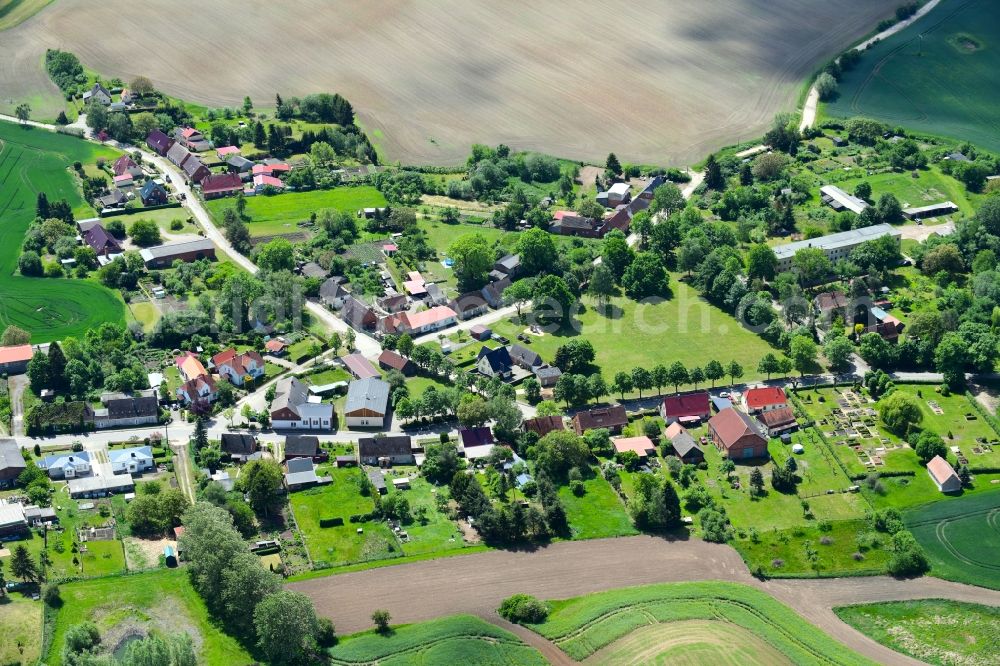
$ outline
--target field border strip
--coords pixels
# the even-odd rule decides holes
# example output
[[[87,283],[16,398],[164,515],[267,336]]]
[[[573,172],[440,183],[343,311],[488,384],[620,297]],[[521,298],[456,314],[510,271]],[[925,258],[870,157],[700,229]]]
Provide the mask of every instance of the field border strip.
[[[339,666],[376,666],[384,660],[397,658],[401,656],[422,651],[428,648],[456,640],[467,640],[471,639],[491,643],[498,643],[515,647],[532,648],[528,644],[515,638],[500,637],[483,634],[456,634],[444,636],[416,645],[412,646],[390,654],[377,657],[373,660],[361,661],[353,661],[330,656],[330,662]]]

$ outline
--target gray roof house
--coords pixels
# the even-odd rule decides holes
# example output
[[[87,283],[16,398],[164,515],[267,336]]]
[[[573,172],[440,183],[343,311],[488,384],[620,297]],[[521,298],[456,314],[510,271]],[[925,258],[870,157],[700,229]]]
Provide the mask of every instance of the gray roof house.
[[[19,447],[14,439],[0,439],[0,487],[7,487],[13,484],[19,475],[27,467]]]
[[[512,360],[519,366],[529,370],[533,370],[545,364],[538,353],[521,345],[513,344],[509,346],[509,353]]]
[[[361,464],[378,465],[383,460],[387,460],[393,464],[414,464],[415,458],[412,448],[412,438],[408,436],[379,436],[358,438],[358,453]]]
[[[349,386],[344,411],[345,419],[347,426],[382,427],[388,411],[389,395],[389,384],[383,380],[373,377],[352,381]]]
[[[506,380],[510,378],[512,371],[513,361],[506,347],[501,347],[494,349],[490,349],[484,346],[480,350],[477,356],[476,368],[479,373],[487,377],[497,377]]]

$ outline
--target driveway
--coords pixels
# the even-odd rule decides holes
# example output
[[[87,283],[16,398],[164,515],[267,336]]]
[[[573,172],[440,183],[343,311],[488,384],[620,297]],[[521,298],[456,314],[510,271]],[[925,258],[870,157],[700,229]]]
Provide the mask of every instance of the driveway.
[[[11,434],[15,437],[22,437],[25,435],[23,402],[23,393],[30,383],[27,374],[21,374],[19,375],[13,375],[8,377],[8,390],[11,403],[12,417],[12,421]]]
[[[346,634],[369,628],[371,612],[382,607],[390,611],[394,623],[412,623],[458,613],[470,613],[501,625],[495,610],[504,597],[524,591],[545,599],[565,598],[621,587],[664,582],[719,580],[748,584],[776,597],[844,644],[881,664],[920,664],[877,643],[840,621],[830,609],[845,604],[932,597],[971,601],[1000,606],[1000,592],[928,578],[901,580],[885,577],[807,580],[777,580],[762,582],[752,577],[738,554],[728,546],[703,542],[697,539],[670,541],[648,535],[622,538],[558,543],[532,551],[492,551],[380,568],[291,583],[287,587],[312,597],[318,612],[332,619],[339,632]]]

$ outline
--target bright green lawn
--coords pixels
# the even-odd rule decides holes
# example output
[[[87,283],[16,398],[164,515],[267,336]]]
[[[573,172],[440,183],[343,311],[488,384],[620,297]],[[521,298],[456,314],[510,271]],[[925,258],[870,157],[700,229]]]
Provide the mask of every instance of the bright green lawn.
[[[772,349],[761,338],[741,327],[735,319],[702,299],[687,285],[672,278],[673,298],[656,304],[640,304],[625,298],[613,298],[613,314],[609,317],[597,311],[590,297],[582,299],[586,309],[575,317],[572,326],[541,337],[532,336],[530,347],[551,363],[559,346],[574,337],[585,337],[594,344],[597,363],[607,381],[611,381],[617,372],[681,361],[689,368],[701,366],[714,359],[726,365],[734,359],[745,369],[744,381],[762,377],[756,370],[761,357]],[[514,339],[526,329],[527,325],[517,324],[516,319],[497,322],[491,326],[495,333]]]
[[[383,635],[370,631],[354,635],[340,641],[330,652],[335,664],[379,664],[383,666],[401,666],[405,664],[514,664],[528,666],[541,666],[547,663],[537,651],[521,642],[516,636],[476,617],[459,615],[417,624],[394,627],[391,634]]]
[[[163,631],[176,631],[189,633],[199,647],[199,655],[204,664],[231,664],[235,666],[252,663],[251,657],[235,639],[221,632],[211,619],[202,599],[191,586],[186,570],[173,569],[127,576],[111,577],[61,585],[61,594],[64,604],[54,615],[53,638],[45,663],[55,666],[59,664],[66,629],[85,620],[95,622],[102,634],[123,622],[138,623]]]
[[[14,275],[24,234],[35,213],[36,196],[39,191],[45,191],[50,201],[67,199],[78,216],[91,216],[94,212],[82,199],[74,177],[68,170],[73,161],[92,162],[98,157],[113,159],[118,154],[107,148],[96,146],[77,138],[0,121],[0,219],[4,220],[0,227],[0,328],[15,324],[31,332],[33,344],[79,335],[103,322],[124,322],[124,304],[118,295],[93,281],[64,279],[30,278]]]
[[[893,194],[905,208],[925,206],[950,200],[960,207],[961,216],[970,217],[974,214],[973,198],[968,193],[964,185],[954,178],[944,174],[935,166],[918,172],[918,177],[914,178],[909,171],[899,173],[893,172],[860,177],[837,182],[838,186],[848,192],[853,192],[856,185],[863,181],[868,182],[872,188],[871,201],[877,201],[880,196],[887,193]],[[816,187],[817,198],[820,190]]]
[[[328,209],[345,211],[354,215],[358,209],[369,207],[382,207],[386,205],[385,199],[378,190],[370,186],[358,186],[300,192],[292,192],[271,196],[259,196],[247,198],[246,214],[251,234],[255,236],[266,236],[278,234],[299,233],[305,230],[296,223],[308,220],[313,212],[319,214]],[[223,211],[232,206],[233,202],[224,198],[205,202],[206,206],[217,222],[221,223]]]
[[[940,501],[904,512],[904,522],[924,548],[931,562],[933,576],[971,584],[1000,589],[1000,491],[994,485],[991,490],[959,498]]]
[[[943,666],[954,664],[995,664],[1000,645],[1000,608],[939,599],[890,602],[841,607],[834,609],[838,616],[853,627],[882,644],[927,663]]]
[[[0,596],[0,634],[3,638],[0,642],[0,664],[34,664],[40,656],[42,640],[42,625],[43,605],[42,601],[33,601],[27,596],[15,592]]]
[[[160,317],[160,312],[156,305],[148,301],[131,302],[127,306],[133,318],[143,325],[144,330],[151,331]]]
[[[106,218],[108,220],[121,220],[128,229],[136,220],[145,219],[154,221],[158,226],[163,234],[184,235],[196,234],[199,229],[188,221],[191,216],[187,209],[180,207],[149,210],[139,210],[123,215]],[[173,220],[181,220],[184,224],[181,230],[172,230],[170,225]]]
[[[599,473],[583,482],[586,491],[584,495],[579,497],[573,494],[568,485],[560,487],[559,496],[565,508],[573,539],[601,538],[637,534],[623,503],[609,483]]]
[[[290,502],[295,518],[314,566],[320,568],[364,561],[392,558],[402,556],[396,540],[384,522],[351,523],[349,519],[351,515],[369,514],[375,507],[371,497],[363,497],[359,491],[358,480],[363,472],[356,468],[337,469],[330,466],[323,466],[320,475],[330,475],[334,480],[328,485],[290,493]],[[320,519],[324,517],[343,517],[343,526],[320,527]],[[364,531],[360,534],[356,533],[359,528]]]
[[[700,582],[652,585],[614,590],[551,603],[553,608],[546,622],[529,627],[555,643],[572,658],[579,661],[640,628],[658,623],[688,620],[724,620],[743,627],[785,655],[795,664],[869,664],[867,660],[832,639],[768,595],[743,585],[717,582]],[[656,662],[658,654],[646,654],[646,659]]]
[[[351,376],[346,371],[338,367],[336,367],[314,374],[309,375],[302,380],[310,385],[315,386],[324,385],[341,381],[351,381]]]
[[[876,543],[862,547],[858,544],[858,535],[874,533],[868,521],[860,520],[830,521],[828,530],[821,530],[816,524],[780,530],[758,530],[756,535],[757,543],[750,537],[735,540],[733,544],[751,568],[759,567],[769,577],[822,575],[820,576],[855,575],[866,571],[873,575],[884,573],[889,557],[886,547],[889,537],[884,534],[876,534]]]
[[[408,536],[408,540],[402,544],[403,552],[407,556],[418,555],[464,548],[465,544],[457,524],[436,508],[436,492],[447,492],[443,489],[437,489],[424,478],[416,476],[417,469],[408,467],[397,468],[393,470],[411,478],[411,488],[407,490],[398,490],[390,488],[389,493],[402,493],[409,501],[411,514],[415,517],[413,521],[402,525]],[[424,521],[417,519],[423,509]],[[387,476],[387,485],[391,485],[391,476]]]

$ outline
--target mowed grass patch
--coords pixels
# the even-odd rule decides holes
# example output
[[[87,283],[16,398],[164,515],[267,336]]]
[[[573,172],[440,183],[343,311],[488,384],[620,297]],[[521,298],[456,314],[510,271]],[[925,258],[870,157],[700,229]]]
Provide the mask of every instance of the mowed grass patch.
[[[28,597],[16,592],[3,595],[0,600],[0,663],[7,664],[35,664],[40,656],[42,640],[42,627],[43,605],[41,601],[33,601]]]
[[[1000,122],[995,111],[1000,102],[1000,91],[996,86],[986,85],[1000,68],[1000,5],[990,0],[944,0],[933,11],[914,25],[865,50],[858,65],[842,76],[837,99],[825,105],[825,113],[835,117],[868,116],[887,123],[970,141],[990,150],[1000,150]]]
[[[462,533],[457,524],[437,509],[436,500],[437,494],[443,490],[436,488],[424,478],[416,476],[418,469],[406,467],[393,470],[398,474],[410,477],[410,488],[406,490],[398,490],[391,487],[391,479],[400,477],[386,476],[390,494],[401,493],[409,502],[412,520],[399,526],[409,537],[402,545],[404,556],[420,555],[463,548],[467,545],[463,542]]]
[[[37,192],[45,192],[50,201],[66,199],[79,217],[94,213],[82,198],[72,174],[67,170],[74,161],[91,162],[98,157],[113,159],[118,154],[109,149],[95,146],[77,138],[0,121],[0,266],[0,329],[12,323],[31,332],[33,344],[80,335],[104,322],[124,322],[124,304],[117,294],[90,280],[31,278],[15,275],[23,237],[35,214]]]
[[[552,611],[544,623],[527,626],[555,643],[573,659],[580,661],[642,628],[656,624],[698,620],[723,620],[742,628],[795,664],[869,664],[867,660],[833,640],[791,610],[768,595],[743,585],[719,582],[697,582],[653,585],[620,589],[559,601],[552,602]],[[645,655],[649,661],[658,662],[660,654]],[[714,662],[714,656],[703,654],[707,662]]]
[[[575,495],[569,486],[564,486],[559,489],[559,496],[565,508],[573,539],[586,539],[612,537],[637,534],[638,532],[633,525],[623,503],[609,483],[598,474],[582,482],[585,490],[582,496]]]
[[[165,632],[186,632],[192,637],[196,652],[205,664],[246,664],[254,661],[234,638],[223,633],[210,617],[204,602],[191,585],[186,570],[162,570],[149,573],[105,578],[61,585],[61,597],[64,603],[53,615],[53,638],[44,663],[56,666],[61,663],[61,655],[67,628],[85,621],[94,622],[101,633],[104,644],[115,644],[108,639],[123,638],[126,629],[135,626]]]
[[[539,353],[545,361],[551,363],[558,348],[573,338],[585,338],[593,344],[596,354],[595,361],[609,383],[619,371],[631,372],[636,367],[650,368],[659,364],[669,365],[679,360],[689,368],[702,367],[711,360],[717,360],[725,365],[734,360],[743,366],[745,373],[743,380],[748,381],[763,377],[756,370],[761,357],[772,350],[766,342],[740,325],[736,319],[700,298],[694,290],[672,276],[671,287],[673,294],[670,299],[652,303],[639,303],[622,297],[613,299],[610,314],[602,308],[599,312],[591,297],[582,298],[583,310],[559,330],[539,336],[530,335],[530,348]],[[515,317],[497,322],[490,326],[495,333],[514,339],[528,328],[528,324],[520,324]]]
[[[938,577],[1000,590],[1000,489],[954,499],[943,500],[905,512],[903,520],[925,550],[932,564],[932,574]]]
[[[330,484],[296,492],[290,494],[290,503],[297,523],[315,568],[324,568],[344,564],[400,557],[401,553],[394,536],[384,522],[376,521],[352,523],[350,517],[370,514],[374,509],[373,498],[361,495],[359,485],[363,472],[356,468],[343,468],[323,467],[322,474],[331,476],[333,480]],[[343,525],[324,527],[319,524],[321,519],[338,517],[343,518]]]
[[[940,599],[889,602],[848,606],[834,609],[840,619],[881,644],[927,663],[940,665],[963,664],[969,666],[995,664],[1000,644],[1000,608]]]
[[[390,634],[380,634],[370,631],[342,639],[330,652],[331,662],[335,664],[379,664],[383,666],[410,664],[515,664],[527,666],[541,666],[547,663],[537,651],[523,643],[513,634],[473,616],[459,615],[416,624],[394,627]]]
[[[758,568],[767,576],[776,578],[851,575],[884,573],[890,555],[886,547],[890,538],[884,534],[876,534],[866,520],[848,520],[843,521],[830,521],[822,528],[816,523],[782,530],[758,530],[744,538],[735,539],[733,544],[752,570]]]
[[[320,215],[326,210],[335,210],[347,212],[353,215],[363,207],[386,207],[386,200],[378,190],[371,186],[358,186],[300,192],[292,192],[270,196],[247,197],[245,215],[251,233],[254,237],[294,233],[305,233],[309,231],[309,227],[299,227],[298,223],[308,221],[313,213]],[[204,202],[217,224],[221,224],[224,210],[234,205],[232,199],[223,198]]]
[[[926,170],[882,173],[844,181],[840,181],[836,184],[847,192],[852,192],[859,182],[866,182],[872,186],[872,200],[877,201],[880,196],[887,193],[894,195],[904,207],[919,207],[951,200],[960,208],[960,214],[948,216],[953,218],[973,216],[975,210],[973,198],[962,184],[954,178],[941,172],[935,165]],[[930,220],[924,224],[933,224],[936,220]],[[817,186],[816,192],[819,199]]]

